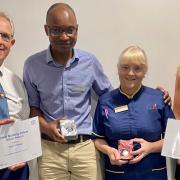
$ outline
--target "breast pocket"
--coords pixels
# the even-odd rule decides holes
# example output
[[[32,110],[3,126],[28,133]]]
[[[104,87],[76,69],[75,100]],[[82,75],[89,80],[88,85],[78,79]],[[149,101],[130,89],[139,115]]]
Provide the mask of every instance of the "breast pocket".
[[[74,98],[78,98],[79,96],[83,96],[84,94],[84,97],[87,91],[88,91],[88,87],[81,85],[70,85],[69,88],[69,96]]]
[[[23,98],[21,98],[13,94],[12,94],[5,92],[5,97],[7,98],[8,106],[10,114],[10,116],[13,116],[17,114],[22,110],[23,102]]]

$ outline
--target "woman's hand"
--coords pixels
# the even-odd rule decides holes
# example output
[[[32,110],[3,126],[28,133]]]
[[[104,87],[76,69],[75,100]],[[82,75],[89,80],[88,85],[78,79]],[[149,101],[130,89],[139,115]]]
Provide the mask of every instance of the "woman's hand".
[[[129,164],[134,164],[140,161],[146,156],[152,152],[152,143],[140,138],[137,138],[133,139],[134,144],[135,143],[139,143],[141,146],[141,148],[132,152],[132,155],[135,156],[132,160],[129,161]]]
[[[110,147],[109,147],[107,151],[107,154],[109,158],[112,165],[121,165],[129,163],[128,162],[128,160],[124,160],[120,159],[120,155],[117,149]]]

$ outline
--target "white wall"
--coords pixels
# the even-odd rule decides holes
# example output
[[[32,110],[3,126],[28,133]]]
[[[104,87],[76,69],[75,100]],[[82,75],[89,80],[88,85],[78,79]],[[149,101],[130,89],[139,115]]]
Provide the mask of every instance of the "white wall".
[[[75,9],[79,25],[79,38],[76,47],[92,52],[98,57],[102,64],[106,73],[115,87],[118,86],[118,80],[116,68],[117,59],[121,51],[128,46],[134,44],[144,48],[147,54],[149,62],[149,70],[145,82],[148,86],[156,87],[156,85],[163,85],[170,93],[173,98],[174,90],[175,72],[177,67],[180,62],[180,18],[180,0],[88,0],[65,0],[62,2],[67,2]],[[32,0],[28,1],[22,0],[1,0],[1,10],[5,10],[13,17],[16,29],[15,32],[16,44],[7,61],[6,65],[20,76],[22,76],[22,69],[24,61],[28,56],[48,46],[48,40],[44,32],[43,26],[45,22],[45,17],[48,7],[55,2],[60,2],[53,0]]]

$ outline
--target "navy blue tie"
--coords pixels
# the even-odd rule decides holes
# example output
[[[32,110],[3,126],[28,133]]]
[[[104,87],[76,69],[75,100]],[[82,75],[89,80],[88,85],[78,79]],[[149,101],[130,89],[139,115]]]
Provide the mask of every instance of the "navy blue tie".
[[[5,93],[1,84],[0,85],[0,119],[9,118],[9,111],[7,101],[7,97],[6,99]]]

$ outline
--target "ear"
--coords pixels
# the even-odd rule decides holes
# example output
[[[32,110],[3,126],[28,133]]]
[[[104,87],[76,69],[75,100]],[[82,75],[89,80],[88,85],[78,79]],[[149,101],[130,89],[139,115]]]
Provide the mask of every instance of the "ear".
[[[11,41],[11,45],[12,47],[15,43],[15,41],[14,37]]]
[[[48,35],[48,29],[47,25],[44,25],[44,29],[46,33],[47,37]]]

